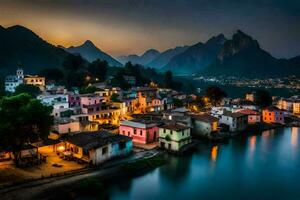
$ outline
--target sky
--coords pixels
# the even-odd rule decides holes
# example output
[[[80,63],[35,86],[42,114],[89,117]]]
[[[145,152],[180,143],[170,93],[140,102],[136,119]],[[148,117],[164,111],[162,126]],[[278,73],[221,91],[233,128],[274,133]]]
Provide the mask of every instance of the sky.
[[[161,51],[178,46],[191,45],[201,41],[204,42],[213,36],[223,32],[228,39],[238,28],[259,41],[260,46],[278,58],[284,57],[289,58],[300,54],[300,0],[294,0],[168,0],[0,0],[0,25],[6,27],[18,24],[28,27],[44,39],[53,44],[66,46],[79,45],[86,40],[91,40],[102,50],[114,56],[126,54],[140,54],[151,47]]]

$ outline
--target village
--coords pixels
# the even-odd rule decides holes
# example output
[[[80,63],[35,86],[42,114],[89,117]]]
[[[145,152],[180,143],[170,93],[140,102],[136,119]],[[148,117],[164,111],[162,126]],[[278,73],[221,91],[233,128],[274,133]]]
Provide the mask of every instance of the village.
[[[142,157],[150,153],[164,152],[177,155],[181,155],[199,145],[199,141],[216,142],[222,142],[236,136],[255,133],[264,130],[285,126],[299,126],[300,106],[300,97],[294,96],[289,98],[271,97],[272,103],[266,107],[257,104],[259,96],[255,91],[245,94],[244,98],[234,99],[227,97],[214,98],[215,95],[201,97],[195,94],[187,94],[168,88],[162,88],[153,82],[141,87],[135,87],[135,77],[125,76],[124,78],[132,87],[127,90],[112,86],[106,82],[101,82],[93,84],[97,89],[94,93],[80,94],[78,90],[68,90],[63,86],[52,84],[46,84],[46,77],[25,75],[23,69],[17,69],[16,75],[8,76],[5,83],[6,92],[13,92],[21,84],[37,86],[42,92],[36,97],[44,106],[51,106],[54,123],[47,138],[26,143],[20,151],[17,168],[14,163],[15,157],[10,151],[2,151],[0,155],[0,170],[5,169],[5,173],[1,173],[1,181],[3,185],[25,180],[32,180],[55,176],[57,174],[63,175],[69,172],[79,172],[83,170],[98,168],[109,166],[112,162],[116,165],[129,160],[133,157]]]

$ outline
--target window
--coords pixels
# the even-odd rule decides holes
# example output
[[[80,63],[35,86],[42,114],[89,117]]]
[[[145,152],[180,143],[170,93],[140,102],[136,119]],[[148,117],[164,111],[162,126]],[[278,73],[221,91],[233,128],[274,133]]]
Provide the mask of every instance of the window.
[[[166,133],[166,129],[163,129],[163,133]]]
[[[108,148],[107,147],[103,147],[102,150],[102,155],[106,154],[108,152]]]
[[[122,134],[125,135],[125,131],[123,129]]]
[[[126,142],[120,142],[119,145],[119,149],[122,150],[126,148]]]
[[[182,136],[184,136],[184,131],[182,131]]]
[[[173,131],[171,129],[170,133],[172,136]]]
[[[136,129],[134,127],[134,134],[136,134]]]
[[[142,130],[140,130],[140,134],[142,137],[143,133]]]

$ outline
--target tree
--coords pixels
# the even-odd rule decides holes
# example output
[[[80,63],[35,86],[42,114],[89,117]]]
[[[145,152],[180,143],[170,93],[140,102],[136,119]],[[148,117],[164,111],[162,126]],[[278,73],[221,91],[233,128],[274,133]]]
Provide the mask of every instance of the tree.
[[[271,105],[272,103],[272,98],[270,94],[267,90],[256,90],[255,95],[254,101],[255,105],[263,107],[267,107]]]
[[[0,147],[2,150],[11,151],[14,155],[16,165],[18,166],[21,151],[23,146],[29,143],[37,141],[37,140],[46,138],[48,135],[51,127],[53,123],[53,117],[51,116],[52,108],[53,107],[45,106],[38,100],[33,98],[27,94],[20,94],[15,96],[5,97],[0,100]]]
[[[40,75],[45,77],[47,81],[51,82],[52,81],[58,83],[56,82],[61,82],[63,80],[64,76],[63,71],[61,69],[55,68],[49,68],[47,69],[43,69],[40,73]]]
[[[65,59],[63,63],[64,75],[65,73],[64,78],[65,86],[69,89],[73,87],[77,87],[80,88],[87,84],[89,80],[88,79],[86,67],[86,61],[79,55],[75,55],[69,54]]]
[[[215,106],[219,104],[220,104],[221,100],[228,95],[222,90],[219,87],[215,86],[211,86],[207,88],[205,92],[205,96],[209,98],[209,100],[213,106]]]
[[[203,97],[199,96],[197,96],[195,100],[190,103],[190,109],[194,111],[198,111],[206,107],[204,106],[206,105],[204,100]]]
[[[125,90],[130,88],[130,86],[126,80],[125,80],[123,76],[124,74],[124,70],[120,70],[114,77],[111,81],[111,85],[115,87],[120,87],[120,88]]]
[[[171,71],[167,71],[164,76],[164,86],[167,88],[172,88],[173,80],[173,75]]]
[[[110,100],[113,102],[118,102],[121,101],[117,98],[120,96],[116,93],[115,93],[111,95]]]
[[[106,80],[106,76],[109,65],[108,65],[107,61],[102,61],[98,59],[89,64],[88,69],[89,76],[92,78],[92,82],[104,81]]]
[[[183,104],[182,100],[176,98],[172,98],[174,99],[172,100],[175,107],[183,107]]]
[[[0,98],[5,95],[5,84],[4,77],[0,76]]]
[[[86,94],[95,93],[98,89],[96,87],[92,86],[87,86],[89,87],[84,87],[80,88],[79,93],[82,94]]]
[[[38,86],[27,84],[20,84],[20,85],[16,87],[14,95],[17,95],[22,93],[26,93],[33,97],[37,97],[41,92],[41,91]]]

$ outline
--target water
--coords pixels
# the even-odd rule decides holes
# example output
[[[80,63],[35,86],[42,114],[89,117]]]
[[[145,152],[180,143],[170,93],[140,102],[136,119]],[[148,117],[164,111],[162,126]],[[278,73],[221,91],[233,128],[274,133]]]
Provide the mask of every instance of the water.
[[[201,144],[196,152],[180,157],[168,156],[168,164],[139,177],[126,180],[117,180],[108,187],[108,191],[110,199],[115,200],[137,199],[139,200],[158,199],[233,199],[300,199],[300,149],[299,145],[300,139],[300,128],[284,128],[282,129],[266,131],[259,135],[240,138],[230,140],[228,144],[213,145],[205,144]]]

